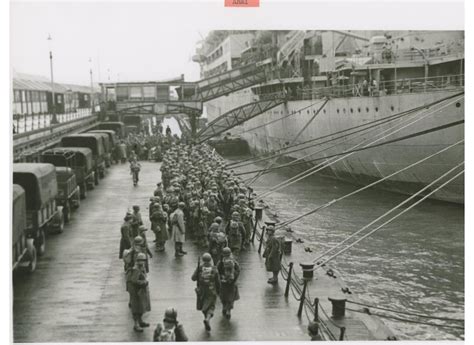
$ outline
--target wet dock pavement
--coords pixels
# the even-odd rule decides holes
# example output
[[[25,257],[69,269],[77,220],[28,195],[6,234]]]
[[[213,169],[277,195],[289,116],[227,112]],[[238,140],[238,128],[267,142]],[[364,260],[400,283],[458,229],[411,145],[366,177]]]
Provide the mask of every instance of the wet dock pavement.
[[[144,320],[152,325],[142,333],[134,333],[132,316],[128,307],[128,294],[125,290],[125,283],[122,260],[118,259],[119,249],[120,229],[126,210],[136,204],[140,206],[145,225],[149,228],[148,213],[148,203],[156,184],[160,179],[159,163],[141,162],[142,168],[138,187],[133,187],[127,164],[113,166],[97,188],[90,192],[61,235],[48,235],[46,253],[39,261],[36,272],[30,275],[15,274],[13,282],[13,333],[15,342],[94,342],[151,341],[155,325],[163,319],[164,310],[171,306],[177,308],[179,321],[183,324],[190,341],[239,340],[309,340],[305,332],[307,321],[296,317],[297,305],[292,298],[284,299],[284,280],[274,287],[266,283],[268,277],[263,260],[257,253],[257,244],[248,251],[241,254],[240,261],[242,272],[238,282],[241,298],[235,305],[230,321],[222,317],[220,301],[216,307],[216,314],[211,322],[212,330],[210,334],[204,330],[201,312],[196,310],[195,283],[190,280],[197,263],[197,257],[203,252],[190,241],[185,242],[186,256],[175,259],[173,245],[168,241],[166,251],[160,254],[152,249],[154,234],[150,231],[147,235],[150,247],[154,255],[150,262],[149,282],[152,311],[144,315]]]

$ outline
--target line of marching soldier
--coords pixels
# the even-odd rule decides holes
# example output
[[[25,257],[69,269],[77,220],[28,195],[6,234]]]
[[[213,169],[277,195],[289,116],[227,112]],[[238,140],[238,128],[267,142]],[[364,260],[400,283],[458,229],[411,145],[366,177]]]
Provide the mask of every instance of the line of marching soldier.
[[[170,240],[174,243],[175,257],[179,259],[186,254],[184,247],[186,239],[190,237],[206,252],[202,255],[191,278],[196,282],[197,309],[203,313],[205,330],[211,331],[210,322],[215,310],[217,298],[221,299],[223,316],[230,320],[234,302],[240,299],[237,283],[241,268],[238,262],[241,252],[249,247],[252,231],[252,213],[255,195],[251,188],[246,187],[241,179],[234,176],[233,171],[225,171],[225,161],[204,145],[187,146],[173,144],[164,156],[161,168],[162,182],[158,183],[149,204],[149,218],[154,235],[155,251],[164,251],[166,241]],[[133,213],[127,214],[122,230],[120,253],[124,260],[127,273],[127,290],[130,294],[130,303],[135,322],[134,329],[139,332],[149,325],[142,321],[142,314],[150,309],[148,285],[139,281],[148,274],[148,259],[152,254],[147,245],[146,232],[138,207],[134,207]],[[265,253],[267,270],[273,272],[273,277],[267,281],[276,285],[280,268],[281,246],[279,241],[274,239],[274,230],[270,226],[267,230],[268,239]],[[135,266],[140,270],[140,274],[135,273]]]

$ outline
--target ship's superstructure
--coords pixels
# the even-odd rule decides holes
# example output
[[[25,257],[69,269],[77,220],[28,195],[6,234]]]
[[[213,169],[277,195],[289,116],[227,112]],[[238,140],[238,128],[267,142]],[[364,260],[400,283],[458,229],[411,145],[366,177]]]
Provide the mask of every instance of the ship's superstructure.
[[[288,100],[232,129],[246,139],[254,152],[266,153],[280,150],[293,141],[303,142],[374,124],[373,128],[357,136],[349,135],[329,145],[312,146],[286,155],[288,159],[299,159],[314,165],[359,145],[367,146],[390,142],[371,149],[355,152],[332,164],[320,172],[359,184],[366,184],[381,178],[464,139],[464,32],[454,31],[257,31],[244,33],[246,40],[240,56],[234,55],[232,68],[254,64],[265,71],[266,81],[209,101],[204,104],[210,122],[232,110],[252,102],[281,97]],[[463,160],[465,146],[457,145],[444,153],[388,180],[384,188],[405,193],[410,193],[431,182],[440,174]],[[434,195],[435,198],[460,203],[464,202],[464,181],[461,177],[451,185]],[[220,34],[225,38],[219,43],[213,42],[211,56],[232,41],[234,33]],[[211,76],[220,72],[210,69],[213,62],[207,59],[199,59],[201,70]],[[204,57],[206,52],[201,47],[200,54]]]

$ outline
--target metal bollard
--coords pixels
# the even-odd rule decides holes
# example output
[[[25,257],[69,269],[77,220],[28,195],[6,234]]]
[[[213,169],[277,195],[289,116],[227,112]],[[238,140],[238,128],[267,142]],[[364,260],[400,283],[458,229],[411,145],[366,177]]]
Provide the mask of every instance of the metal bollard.
[[[300,263],[303,273],[303,278],[306,279],[311,279],[313,278],[314,264],[310,262],[308,263]]]
[[[314,322],[318,322],[319,318],[319,298],[315,298],[314,301]]]
[[[257,205],[254,207],[255,213],[255,217],[256,221],[258,221],[262,219],[263,213],[263,208],[261,206]]]
[[[284,296],[287,297],[289,296],[289,291],[291,282],[293,266],[293,262],[290,262],[289,265],[287,281],[285,292]]]
[[[304,283],[302,293],[300,297],[300,303],[297,315],[299,317],[301,317],[304,305],[306,292],[308,280],[304,280]]]
[[[259,255],[261,252],[261,250],[263,243],[264,236],[266,227],[264,227],[266,226],[262,227],[262,230],[260,240],[258,251]]]
[[[341,327],[340,330],[340,334],[339,339],[340,341],[344,340],[345,331],[346,329],[345,327]]]

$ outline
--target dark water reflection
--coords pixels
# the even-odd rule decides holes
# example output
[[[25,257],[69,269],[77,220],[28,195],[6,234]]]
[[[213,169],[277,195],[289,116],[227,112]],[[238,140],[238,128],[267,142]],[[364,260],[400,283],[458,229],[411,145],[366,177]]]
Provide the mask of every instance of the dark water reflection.
[[[352,249],[335,259],[333,263],[343,275],[348,285],[365,303],[422,314],[453,318],[464,318],[464,209],[462,205],[426,200],[387,226],[361,242]],[[368,190],[337,203],[328,208],[307,217],[292,225],[295,237],[301,237],[313,250],[314,256],[341,241],[402,201],[406,196],[378,190]],[[290,186],[269,196],[266,200],[277,213],[281,221],[294,217],[354,190],[359,187],[320,176],[313,176]],[[463,330],[422,325],[385,319],[386,323],[403,339],[422,340],[446,340],[463,339]],[[258,194],[294,175],[293,171],[279,171],[262,176],[254,186]],[[244,169],[253,170],[256,166]]]

